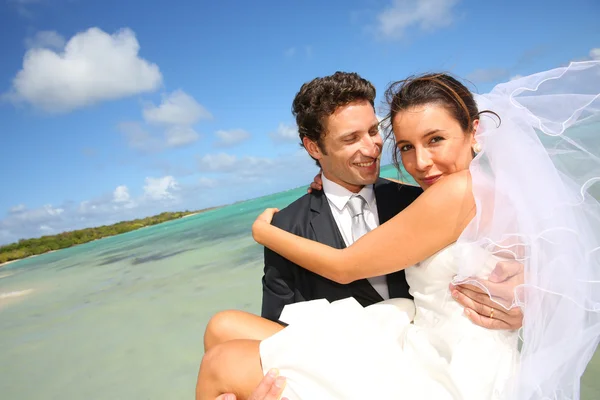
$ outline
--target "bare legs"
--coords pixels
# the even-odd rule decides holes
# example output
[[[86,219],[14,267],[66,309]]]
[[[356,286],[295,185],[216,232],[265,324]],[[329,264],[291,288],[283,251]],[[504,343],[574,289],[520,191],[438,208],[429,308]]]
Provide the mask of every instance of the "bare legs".
[[[261,365],[259,350],[260,341],[256,340],[238,339],[216,345],[206,353],[201,363],[196,390],[196,400],[212,400],[224,393],[232,393],[236,395],[237,400],[247,399],[259,384],[264,376]]]
[[[225,342],[238,339],[263,340],[282,330],[283,326],[274,322],[249,313],[233,310],[229,310],[220,312],[214,315],[209,322],[206,328],[204,339],[204,348],[206,352],[215,346]]]
[[[236,395],[238,400],[247,399],[263,378],[259,349],[260,341],[269,337],[285,328],[276,323],[246,312],[232,310],[217,313],[209,322],[205,331],[204,342],[205,353],[200,368],[196,389],[196,400],[212,400],[224,393],[232,393]]]

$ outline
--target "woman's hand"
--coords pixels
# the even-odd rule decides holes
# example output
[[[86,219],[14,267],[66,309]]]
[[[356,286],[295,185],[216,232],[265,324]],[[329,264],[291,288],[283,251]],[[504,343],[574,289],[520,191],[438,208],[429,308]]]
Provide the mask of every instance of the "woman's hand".
[[[313,181],[307,191],[308,193],[312,193],[313,190],[322,190],[322,179],[321,177],[322,171],[321,169],[317,175],[316,174]]]
[[[279,212],[279,209],[275,208],[268,208],[264,211],[258,216],[255,222],[260,221],[268,223],[266,224],[271,224],[273,217],[275,213]]]
[[[261,237],[262,230],[265,227],[270,225],[275,214],[280,210],[276,208],[268,208],[259,215],[256,219],[252,226],[252,233],[254,240],[260,244],[263,244]]]

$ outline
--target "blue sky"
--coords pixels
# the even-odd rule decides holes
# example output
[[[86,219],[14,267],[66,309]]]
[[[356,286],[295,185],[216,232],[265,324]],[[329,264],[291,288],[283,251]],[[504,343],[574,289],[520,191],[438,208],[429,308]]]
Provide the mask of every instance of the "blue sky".
[[[442,0],[218,1],[0,0],[0,180],[0,243],[154,214],[166,210],[195,209],[229,203],[307,184],[318,170],[300,148],[290,109],[294,95],[304,81],[341,70],[358,72],[378,87],[379,102],[387,84],[415,73],[443,70],[472,81],[480,93],[509,78],[563,65],[573,60],[600,58],[600,3],[596,0],[540,0],[492,2],[472,0]]]

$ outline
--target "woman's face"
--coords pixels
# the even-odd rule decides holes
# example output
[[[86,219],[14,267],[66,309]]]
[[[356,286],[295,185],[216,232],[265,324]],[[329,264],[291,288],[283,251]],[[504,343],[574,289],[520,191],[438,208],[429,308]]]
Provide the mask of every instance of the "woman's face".
[[[406,170],[424,190],[445,176],[468,168],[472,158],[472,147],[475,143],[474,134],[478,121],[474,122],[474,129],[468,133],[463,131],[459,123],[443,106],[436,104],[427,104],[413,107],[398,113],[392,121],[392,125],[397,147],[400,152],[402,164]]]

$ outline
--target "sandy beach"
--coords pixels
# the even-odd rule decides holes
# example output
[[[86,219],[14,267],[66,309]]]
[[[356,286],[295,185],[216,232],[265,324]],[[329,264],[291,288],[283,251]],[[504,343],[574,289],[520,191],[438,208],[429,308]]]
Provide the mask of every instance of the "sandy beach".
[[[193,216],[200,214],[200,212],[196,212],[196,213],[189,214],[182,217],[183,218],[185,218]]]
[[[32,258],[37,257],[44,254],[50,254],[55,252],[59,250],[52,250],[41,254],[39,254],[33,255],[20,259],[8,261],[0,264],[0,268],[1,268],[9,264],[14,263],[18,261]]]
[[[20,260],[10,260],[12,261],[8,261],[4,263],[0,263],[0,268],[2,268],[2,267],[15,262]],[[31,257],[33,257],[32,255]]]

